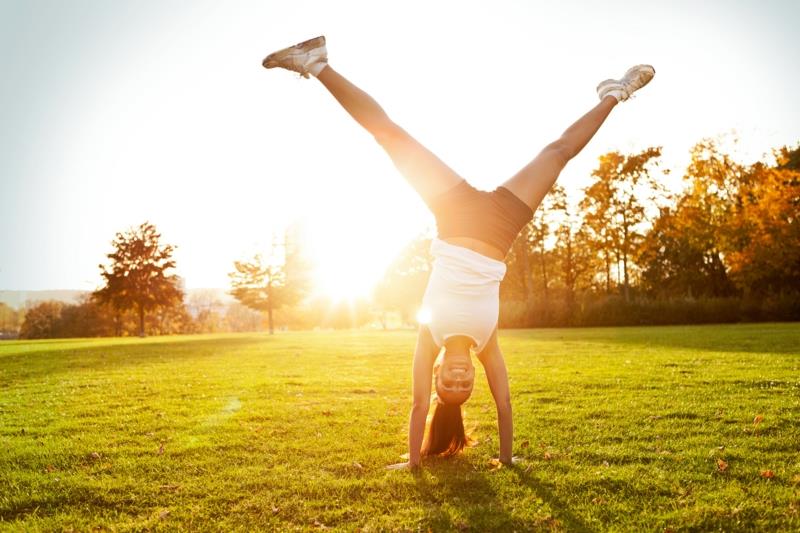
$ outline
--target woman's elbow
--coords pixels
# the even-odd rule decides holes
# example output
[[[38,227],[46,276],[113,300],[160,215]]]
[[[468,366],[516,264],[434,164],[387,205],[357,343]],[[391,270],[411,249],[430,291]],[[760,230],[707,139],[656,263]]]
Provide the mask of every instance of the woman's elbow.
[[[512,408],[510,396],[505,397],[501,398],[496,402],[496,404],[498,415],[511,415],[512,411]]]
[[[429,409],[430,403],[429,399],[414,398],[412,401],[412,405],[411,409],[412,413],[421,414],[427,415]]]

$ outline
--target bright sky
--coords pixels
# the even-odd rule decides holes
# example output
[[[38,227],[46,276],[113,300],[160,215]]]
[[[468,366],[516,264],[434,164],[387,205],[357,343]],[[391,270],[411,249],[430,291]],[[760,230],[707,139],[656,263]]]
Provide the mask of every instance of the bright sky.
[[[778,146],[800,142],[800,108],[797,104],[800,1],[491,1],[205,1],[1,0],[0,13],[0,290],[93,289],[100,284],[99,269],[115,233],[149,220],[159,228],[165,241],[177,245],[178,270],[189,288],[226,287],[233,261],[265,248],[288,222],[304,220],[324,286],[339,278],[347,290],[366,291],[405,242],[432,227],[433,218],[376,144],[343,112],[318,82],[259,65],[267,53],[318,35],[327,35],[330,64],[373,95],[396,120],[478,188],[494,189],[596,102],[595,84],[641,62],[655,65],[657,77],[636,99],[617,108],[599,134],[562,175],[559,181],[577,198],[599,154],[613,149],[631,151],[662,144],[666,163],[676,168],[675,186],[692,145],[703,138],[738,131],[742,159],[753,161]]]

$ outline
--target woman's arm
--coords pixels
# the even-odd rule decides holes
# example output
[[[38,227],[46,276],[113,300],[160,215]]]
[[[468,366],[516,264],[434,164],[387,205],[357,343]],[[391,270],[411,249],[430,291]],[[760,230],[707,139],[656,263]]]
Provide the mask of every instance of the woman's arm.
[[[433,366],[439,351],[427,327],[421,326],[419,332],[412,366],[413,396],[409,424],[408,447],[409,445],[408,462],[389,466],[394,469],[407,467],[414,468],[420,464],[420,454],[427,416],[431,399],[431,387]]]
[[[513,459],[512,455],[513,441],[513,430],[512,411],[507,370],[497,339],[496,329],[483,351],[477,355],[484,367],[488,383],[496,405],[497,412],[500,447],[499,460],[505,464],[511,464]]]

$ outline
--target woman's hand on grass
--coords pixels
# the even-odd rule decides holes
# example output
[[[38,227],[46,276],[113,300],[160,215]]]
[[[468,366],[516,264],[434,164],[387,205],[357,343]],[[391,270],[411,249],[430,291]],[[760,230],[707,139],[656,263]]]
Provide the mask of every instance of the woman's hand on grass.
[[[510,467],[519,465],[523,462],[522,458],[513,455],[510,459],[502,458],[497,459],[493,459],[489,462],[497,467],[503,466]]]
[[[412,471],[416,470],[420,468],[419,464],[415,464],[407,461],[407,462],[392,464],[385,467],[389,470],[405,470]]]

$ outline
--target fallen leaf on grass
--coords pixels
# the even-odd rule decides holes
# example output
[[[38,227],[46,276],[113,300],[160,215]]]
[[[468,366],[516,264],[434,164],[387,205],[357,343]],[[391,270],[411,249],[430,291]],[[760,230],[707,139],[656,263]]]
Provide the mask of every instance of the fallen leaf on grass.
[[[524,440],[520,445],[520,447],[524,449],[529,447],[530,444],[528,440]]]
[[[792,482],[795,484],[800,484],[800,474],[795,474],[792,479]]]
[[[317,528],[325,530],[330,528],[331,527],[327,526],[318,520],[316,518],[313,522],[313,526],[317,527]]]
[[[363,470],[364,467],[359,463],[354,461],[353,466],[356,468],[360,470]]]
[[[47,465],[46,467],[46,471],[49,473],[55,472],[57,470],[55,467],[51,465]]]
[[[330,416],[334,413],[330,410],[321,411],[324,416]]]
[[[721,459],[717,459],[717,466],[719,471],[723,472],[727,470],[729,466],[727,462],[720,458]]]
[[[165,484],[159,486],[159,490],[164,491],[170,492],[174,492],[180,489],[180,485],[176,484]]]
[[[543,456],[545,460],[550,460],[554,457],[553,456],[550,452],[546,451],[545,451]]]
[[[775,477],[775,475],[773,471],[768,469],[766,470],[762,470],[760,471],[760,475],[762,478],[771,479]]]
[[[278,507],[273,507],[272,510],[272,512],[274,515],[279,513],[280,512],[280,508]]]
[[[763,415],[758,414],[754,417],[753,424],[752,433],[757,436],[758,435],[759,425],[763,422],[764,418]]]
[[[608,502],[603,497],[599,496],[594,498],[591,501],[592,504],[597,505],[603,505]]]
[[[502,462],[500,462],[498,458],[493,458],[488,461],[490,468],[491,466],[490,471],[495,471],[501,469],[503,466]]]
[[[100,459],[100,454],[97,452],[92,452],[90,455],[91,459],[97,460]]]
[[[162,510],[159,514],[159,519],[163,520],[169,516],[170,512],[169,510]]]

